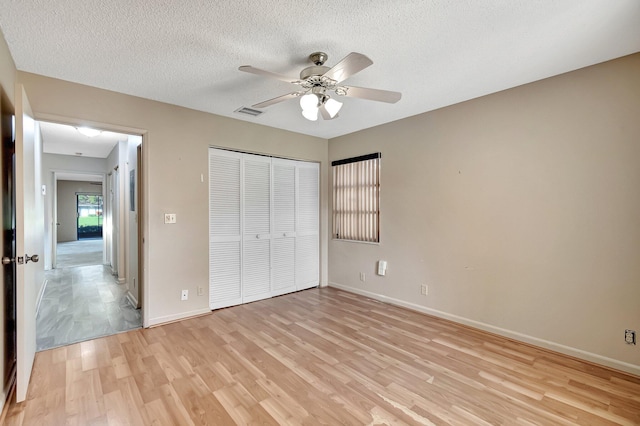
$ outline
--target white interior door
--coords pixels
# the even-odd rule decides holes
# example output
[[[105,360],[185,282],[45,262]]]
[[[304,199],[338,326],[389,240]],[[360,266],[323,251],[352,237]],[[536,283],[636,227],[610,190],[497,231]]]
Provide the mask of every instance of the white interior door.
[[[16,85],[15,102],[16,124],[15,159],[16,223],[16,283],[17,371],[16,398],[18,402],[25,401],[36,350],[36,306],[38,293],[42,284],[41,268],[31,256],[38,255],[43,247],[43,236],[39,231],[39,217],[42,221],[43,211],[37,209],[38,205],[36,198],[36,160],[40,157],[36,145],[36,125],[31,108],[22,85]]]

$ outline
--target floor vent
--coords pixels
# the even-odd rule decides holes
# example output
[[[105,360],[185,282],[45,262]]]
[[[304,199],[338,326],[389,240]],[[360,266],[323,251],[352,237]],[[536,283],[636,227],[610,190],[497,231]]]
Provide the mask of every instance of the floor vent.
[[[235,112],[252,116],[256,117],[260,115],[264,112],[259,110],[246,107],[242,107],[236,110],[235,111]]]

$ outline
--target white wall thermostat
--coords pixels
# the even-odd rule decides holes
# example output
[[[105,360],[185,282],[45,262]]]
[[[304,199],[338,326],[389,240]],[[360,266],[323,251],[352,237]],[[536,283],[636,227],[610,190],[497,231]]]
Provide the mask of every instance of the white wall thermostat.
[[[379,260],[378,263],[378,267],[377,274],[381,276],[384,276],[386,273],[387,265],[387,261],[381,260]]]

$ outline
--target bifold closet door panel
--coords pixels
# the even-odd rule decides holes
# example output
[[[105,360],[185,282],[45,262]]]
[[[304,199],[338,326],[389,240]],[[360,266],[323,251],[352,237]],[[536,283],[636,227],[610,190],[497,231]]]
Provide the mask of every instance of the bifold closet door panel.
[[[241,304],[242,302],[241,287],[241,245],[239,241],[230,241],[226,242],[211,243],[210,256],[210,305],[211,309],[216,309]]]
[[[297,186],[296,195],[297,199],[296,242],[295,259],[296,289],[300,290],[310,288],[319,285],[319,163],[297,162]]]
[[[242,288],[243,302],[249,302],[271,297],[271,158],[262,156],[243,154],[243,218],[244,226],[243,249],[243,273]]]
[[[215,309],[235,305],[242,303],[241,282],[242,278],[241,237],[241,168],[242,158],[241,154],[221,150],[209,149],[209,210],[210,214],[209,223],[209,277],[210,297],[209,301],[211,309]]]
[[[314,287],[319,284],[319,164],[300,161],[281,159],[211,148],[209,152],[210,220],[210,308],[215,309],[255,301],[303,289]]]
[[[319,249],[318,250],[319,241],[317,235],[306,235],[308,236],[296,237],[296,282],[297,280],[296,290],[301,290],[319,286],[319,267],[318,263]]]
[[[272,162],[273,202],[273,227],[272,238],[273,246],[272,267],[272,295],[275,296],[296,291],[295,276],[295,250],[296,234],[295,230],[296,206],[295,190],[296,184],[296,161],[273,158]]]

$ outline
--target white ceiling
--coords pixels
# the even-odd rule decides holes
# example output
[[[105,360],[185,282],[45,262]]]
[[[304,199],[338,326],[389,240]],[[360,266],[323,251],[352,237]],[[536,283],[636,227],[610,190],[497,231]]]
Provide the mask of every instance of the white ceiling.
[[[87,157],[107,158],[118,141],[127,141],[129,135],[105,131],[94,137],[88,137],[82,134],[73,126],[47,122],[40,122],[40,127],[42,135],[44,153],[64,155],[71,155]]]
[[[1,2],[0,24],[18,69],[320,137],[331,138],[640,51],[640,0],[385,0],[335,1],[239,0],[231,2],[207,2],[200,0],[166,0],[161,2],[120,0],[24,0]],[[271,106],[258,118],[241,115],[233,111],[292,91],[298,86],[237,71],[239,65],[250,65],[297,78],[310,52],[323,51],[330,55],[326,65],[332,66],[352,50],[369,56],[375,64],[349,79],[344,84],[403,92],[403,97],[396,105],[346,98],[338,120],[310,122],[304,119],[295,100]]]

